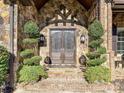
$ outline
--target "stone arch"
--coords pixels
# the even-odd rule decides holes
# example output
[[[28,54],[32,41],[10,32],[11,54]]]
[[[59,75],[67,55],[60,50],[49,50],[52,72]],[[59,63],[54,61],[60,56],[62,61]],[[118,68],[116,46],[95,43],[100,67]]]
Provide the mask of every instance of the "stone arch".
[[[44,27],[50,25],[48,24],[53,24],[57,25],[59,23],[64,23],[64,25],[67,23],[72,23],[73,26],[73,22],[74,23],[78,25],[82,25],[81,26],[87,27],[88,23],[88,18],[87,13],[88,11],[76,0],[49,0],[41,9],[38,16],[38,21],[40,29],[43,29]],[[60,17],[60,19],[58,18],[56,17]]]
[[[40,48],[40,53],[39,53],[41,57],[42,55],[43,60],[42,61],[45,59],[46,56],[50,56],[50,46],[51,48],[50,43],[51,43],[50,40],[51,40],[50,35],[50,29],[69,29],[67,28],[71,29],[75,29],[76,44],[76,58],[75,56],[76,60],[76,66],[80,66],[79,59],[82,54],[86,55],[84,54],[88,53],[88,31],[84,26],[76,25],[76,24],[73,26],[72,26],[68,24],[67,25],[69,26],[65,26],[61,25],[56,26],[53,24],[51,24],[43,28],[40,32],[40,34],[44,35],[46,39],[46,46],[40,47],[39,50]],[[86,37],[85,43],[83,44],[80,43],[80,37],[83,33]],[[44,62],[42,62],[40,62],[42,63]]]

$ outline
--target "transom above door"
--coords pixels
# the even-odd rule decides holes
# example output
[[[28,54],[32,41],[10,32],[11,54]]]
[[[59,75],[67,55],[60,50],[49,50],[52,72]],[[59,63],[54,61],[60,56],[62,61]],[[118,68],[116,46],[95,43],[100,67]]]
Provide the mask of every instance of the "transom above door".
[[[73,29],[52,29],[51,31],[50,29],[51,39],[51,45],[50,43],[51,54],[52,64],[74,64],[75,62],[75,49],[76,45],[75,40],[75,30]]]

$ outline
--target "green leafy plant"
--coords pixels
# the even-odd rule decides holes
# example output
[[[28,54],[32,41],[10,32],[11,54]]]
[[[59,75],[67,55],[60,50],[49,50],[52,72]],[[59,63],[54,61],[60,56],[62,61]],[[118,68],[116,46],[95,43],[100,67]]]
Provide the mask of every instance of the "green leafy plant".
[[[39,34],[40,36],[38,29],[39,31],[39,28],[36,23],[32,21],[30,21],[26,22],[26,24],[24,26],[24,33],[28,35],[30,36],[28,37],[33,37],[34,38],[39,37]]]
[[[47,78],[48,76],[48,74],[44,71],[43,67],[39,66],[23,66],[19,73],[20,78],[19,76],[19,82],[23,82],[28,83],[36,82],[42,78]]]
[[[97,39],[101,37],[102,35],[103,37],[104,31],[102,25],[98,20],[94,20],[92,24],[91,25],[90,24],[88,28],[89,34],[92,38]]]
[[[89,42],[89,47],[90,51],[87,55],[87,56],[89,59],[87,62],[87,64],[88,68],[86,70],[84,74],[86,79],[89,83],[100,82],[109,82],[111,78],[110,71],[108,68],[101,66],[106,60],[106,57],[105,57],[101,55],[106,53],[106,48],[102,47],[101,44],[103,43],[103,39],[101,38],[104,34],[104,32],[103,28],[101,24],[98,20],[96,20],[88,27],[89,33],[89,37],[90,35]]]
[[[99,46],[103,43],[103,39],[99,38],[101,39],[93,40],[89,43],[89,47],[97,49],[95,48],[99,47],[101,47]]]
[[[93,59],[100,58],[101,54],[97,52],[88,52],[90,53],[86,54],[87,56],[90,60]]]
[[[10,55],[6,48],[5,48],[2,46],[0,46],[0,85],[2,85],[5,81],[7,76],[8,66]]]
[[[34,51],[31,49],[27,49],[23,51],[20,53],[20,56],[23,58],[29,58],[33,56],[34,55]]]
[[[34,57],[26,59],[24,59],[23,63],[25,64],[23,65],[27,65],[31,66],[36,65],[40,65],[40,61],[42,60],[42,57],[38,56],[34,56]]]
[[[27,38],[23,40],[23,44],[28,45],[37,44],[38,43],[38,39],[31,38]]]
[[[94,67],[89,67],[84,74],[84,75],[86,79],[89,83],[100,82],[110,82],[111,78],[110,70],[108,68],[101,66],[98,66]]]
[[[106,52],[106,48],[104,47],[99,47],[98,49],[97,47],[97,52],[101,54],[105,54]]]
[[[94,66],[99,66],[105,62],[107,60],[104,58],[96,58],[98,59],[93,59],[88,61],[87,64],[89,67]]]

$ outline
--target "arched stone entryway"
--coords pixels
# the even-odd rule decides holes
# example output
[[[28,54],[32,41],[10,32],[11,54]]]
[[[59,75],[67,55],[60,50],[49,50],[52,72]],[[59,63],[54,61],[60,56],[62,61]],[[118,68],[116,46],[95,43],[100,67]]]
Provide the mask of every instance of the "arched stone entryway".
[[[88,19],[87,14],[86,16],[87,10],[76,0],[66,0],[68,1],[62,0],[64,1],[58,0],[50,0],[41,8],[39,17],[39,21],[40,33],[45,36],[46,40],[46,46],[44,46],[40,47],[40,54],[43,58],[43,62],[48,55],[52,60],[53,65],[54,64],[65,65],[72,65],[79,66],[79,62],[78,62],[81,55],[87,53],[88,51],[88,32],[86,28],[88,24]],[[82,34],[83,35],[85,36],[85,42],[83,43],[80,42],[80,38]]]
[[[53,63],[56,64],[64,64],[69,65],[69,64],[77,66],[81,65],[79,63],[79,59],[81,55],[87,53],[88,51],[88,33],[87,29],[83,27],[78,25],[71,26],[67,25],[69,26],[58,26],[50,25],[48,26],[43,29],[42,29],[40,33],[45,36],[46,40],[47,41],[46,46],[44,46],[40,47],[40,57],[41,55],[43,57],[43,61],[46,56],[50,56],[53,59]],[[85,35],[85,42],[83,44],[80,42],[80,38],[82,34]],[[57,32],[58,36],[59,34],[60,36],[61,37],[57,36],[53,39],[51,38],[54,38],[50,35],[52,35],[52,31]],[[64,32],[65,35],[68,36],[66,35],[72,35],[73,36],[64,38],[63,34],[60,32]],[[64,40],[63,42],[59,42],[59,40],[57,39],[63,40],[63,39],[63,37],[66,42],[65,44]],[[53,41],[56,43],[57,43],[55,47],[55,44],[52,44],[53,42],[52,40],[56,40],[58,41]],[[57,47],[56,51],[51,50],[54,48]],[[73,39],[72,41],[68,41],[68,39]],[[64,47],[61,46],[62,43],[64,43]],[[71,31],[71,33],[69,34],[68,33],[68,31]],[[70,42],[74,44],[70,45],[69,44]],[[58,62],[54,62],[55,61],[60,61]],[[67,47],[66,49],[64,48]],[[63,58],[61,57],[64,56]],[[65,32],[63,31],[67,31]],[[63,53],[64,51],[64,55]],[[63,59],[64,57],[64,61]],[[69,51],[70,50],[72,51]],[[65,59],[66,58],[68,59]],[[55,60],[56,59],[58,60]]]

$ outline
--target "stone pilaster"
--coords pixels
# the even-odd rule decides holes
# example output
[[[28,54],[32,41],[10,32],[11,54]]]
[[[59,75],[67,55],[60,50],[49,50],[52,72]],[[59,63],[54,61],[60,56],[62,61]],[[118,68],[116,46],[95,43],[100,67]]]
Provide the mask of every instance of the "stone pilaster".
[[[108,30],[108,51],[110,56],[109,60],[110,60],[109,64],[110,62],[110,66],[112,79],[113,81],[115,79],[114,70],[114,52],[112,50],[112,9],[111,2],[109,2],[107,3],[108,15],[108,19],[107,17],[108,23],[107,21],[108,25],[108,28],[107,26]]]
[[[106,47],[107,51],[107,55],[108,61],[107,59],[107,64],[111,71],[112,81],[114,78],[114,60],[113,62],[114,56],[114,52],[112,50],[112,10],[111,1],[109,0],[100,0],[100,20],[103,26],[105,32],[103,37],[104,41],[104,44],[102,44]]]

